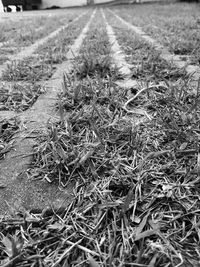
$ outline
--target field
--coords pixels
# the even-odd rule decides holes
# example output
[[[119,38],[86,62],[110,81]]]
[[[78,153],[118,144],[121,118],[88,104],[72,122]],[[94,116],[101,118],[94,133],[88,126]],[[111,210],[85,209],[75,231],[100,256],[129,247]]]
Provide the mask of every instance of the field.
[[[200,266],[200,86],[200,4],[177,3],[159,4],[142,4],[89,7],[50,11],[26,12],[0,19],[0,204],[0,267],[37,267],[81,266],[102,267],[106,266],[163,267],[177,267]]]

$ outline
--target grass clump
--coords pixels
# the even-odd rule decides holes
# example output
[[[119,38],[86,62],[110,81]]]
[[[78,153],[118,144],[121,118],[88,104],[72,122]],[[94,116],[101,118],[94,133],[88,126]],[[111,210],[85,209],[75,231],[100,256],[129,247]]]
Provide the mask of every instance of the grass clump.
[[[81,63],[80,64],[76,66],[76,75],[79,79],[83,79],[87,77],[87,76],[92,77],[98,76],[102,78],[105,78],[114,75],[117,70],[112,67],[112,65],[111,60],[109,56],[95,57],[94,56],[92,53],[83,54],[80,60]]]
[[[108,125],[113,118],[111,114],[115,109],[117,111],[120,101],[117,94],[120,95],[118,89],[113,93],[110,87],[110,81],[106,81],[102,82],[100,79],[95,81],[91,80],[87,80],[83,83],[74,84],[72,91],[66,91],[61,97],[58,107],[60,112],[61,122],[55,125],[50,124],[48,128],[48,134],[45,136],[34,157],[35,167],[40,166],[39,170],[41,170],[39,177],[58,182],[63,186],[70,181],[70,179],[76,175],[80,178],[86,179],[85,174],[92,179],[93,175],[98,175],[101,171],[94,172],[88,164],[88,159],[93,158],[98,161],[99,168],[102,169],[104,164],[102,161],[103,156],[95,155],[102,145],[101,153],[106,153],[103,148],[104,138],[107,139],[107,132],[101,125],[107,120]],[[66,111],[70,112],[67,118],[64,114]],[[46,165],[45,162],[53,163]],[[113,144],[109,144],[108,151],[111,145]],[[57,162],[57,167],[55,166],[55,162]],[[40,169],[42,165],[45,167]],[[44,159],[44,164],[41,163]],[[125,127],[124,133],[127,129]],[[38,170],[35,172],[38,174]],[[82,173],[80,177],[79,173]]]
[[[52,76],[53,72],[53,66],[45,64],[44,62],[39,60],[39,61],[34,58],[33,59],[27,58],[27,59],[20,61],[12,61],[11,63],[7,64],[7,68],[3,71],[2,78],[2,80],[9,81],[25,81],[34,83],[34,82],[42,80],[48,79]]]
[[[16,83],[14,84],[9,86],[9,87],[5,85],[2,85],[0,89],[0,110],[22,111],[26,110],[33,105],[41,94],[44,93],[44,89],[40,85],[34,84],[24,84]]]

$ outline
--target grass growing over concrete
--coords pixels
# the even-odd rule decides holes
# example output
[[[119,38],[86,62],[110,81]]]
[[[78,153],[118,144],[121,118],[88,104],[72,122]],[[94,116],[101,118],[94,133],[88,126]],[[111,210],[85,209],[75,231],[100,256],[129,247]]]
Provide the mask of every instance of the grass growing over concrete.
[[[33,166],[29,173],[31,179],[45,179],[51,183],[56,183],[63,190],[70,184],[74,184],[73,199],[69,205],[41,211],[28,211],[24,214],[19,212],[13,219],[0,218],[0,261],[5,266],[82,266],[146,266],[150,267],[199,266],[199,221],[200,217],[199,200],[200,154],[199,150],[200,134],[199,124],[200,120],[200,84],[194,89],[190,77],[183,75],[168,81],[162,68],[158,68],[149,84],[150,64],[146,65],[142,73],[144,81],[138,91],[132,88],[124,90],[115,84],[116,76],[108,71],[103,75],[100,67],[94,64],[92,69],[87,62],[81,72],[76,71],[69,75],[64,75],[62,92],[59,96],[57,106],[60,116],[59,122],[48,123],[46,134],[40,137],[35,148]],[[91,53],[88,61],[101,57],[101,48],[94,43],[90,48]],[[103,37],[91,31],[88,38],[94,36],[99,45]],[[101,34],[100,18],[93,25]],[[87,47],[83,45],[82,56]],[[109,70],[112,64],[109,60]]]

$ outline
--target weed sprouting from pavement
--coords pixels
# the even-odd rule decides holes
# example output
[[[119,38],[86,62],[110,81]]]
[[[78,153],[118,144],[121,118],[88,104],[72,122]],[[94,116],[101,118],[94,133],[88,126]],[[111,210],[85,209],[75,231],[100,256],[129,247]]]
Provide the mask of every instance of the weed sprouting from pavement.
[[[98,57],[95,58],[93,54],[89,53],[90,54],[85,54],[79,59],[81,63],[76,65],[75,68],[76,74],[79,79],[82,79],[87,77],[87,76],[91,77],[100,76],[101,78],[105,78],[113,75],[118,76],[117,69],[112,66],[112,63],[110,58],[108,55],[97,58]]]

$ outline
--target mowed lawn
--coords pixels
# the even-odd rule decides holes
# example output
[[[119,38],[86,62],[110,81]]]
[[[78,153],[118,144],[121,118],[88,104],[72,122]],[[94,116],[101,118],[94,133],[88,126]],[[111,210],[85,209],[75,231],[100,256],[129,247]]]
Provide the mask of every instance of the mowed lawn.
[[[8,176],[13,158],[21,156],[22,150],[17,154],[20,145],[25,147],[25,157],[29,157],[29,163],[18,176],[9,180],[0,173],[0,190],[2,205],[0,216],[0,266],[33,267],[89,266],[94,267],[114,266],[157,267],[200,266],[199,231],[200,209],[200,81],[200,4],[188,3],[153,3],[70,9],[49,12],[43,11],[36,12],[22,20],[0,22],[0,51],[2,51],[0,59],[2,74],[0,78],[0,170]],[[162,57],[162,48],[157,49],[153,44],[125,24],[117,16],[137,27],[163,46],[171,56],[179,54],[182,67]],[[35,183],[46,189],[43,202],[37,201],[38,192],[19,192],[12,184],[28,183],[35,188]],[[17,55],[54,31],[61,28],[55,37],[46,40],[29,52],[29,56],[18,59]],[[63,202],[47,197],[50,188],[56,188],[58,195],[65,195]],[[129,70],[128,75],[119,68],[119,55],[123,55],[123,62]],[[187,66],[195,66],[196,73],[188,72]],[[29,128],[33,119],[26,114],[33,114],[35,128]],[[44,103],[44,109],[38,103]]]

